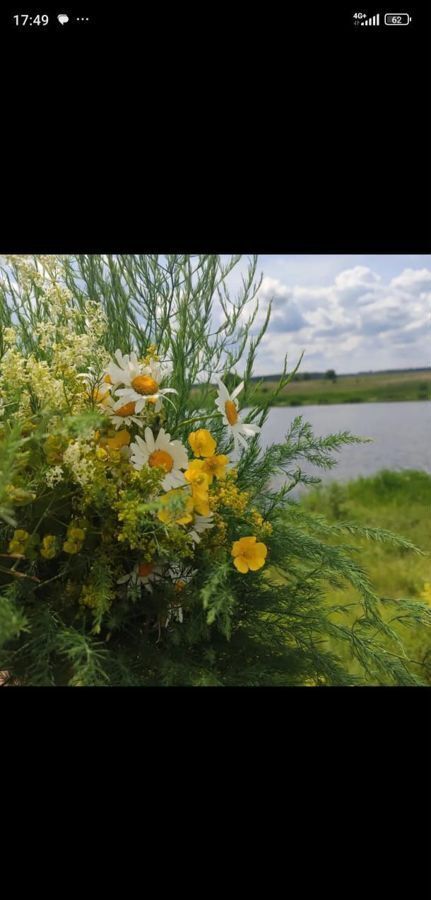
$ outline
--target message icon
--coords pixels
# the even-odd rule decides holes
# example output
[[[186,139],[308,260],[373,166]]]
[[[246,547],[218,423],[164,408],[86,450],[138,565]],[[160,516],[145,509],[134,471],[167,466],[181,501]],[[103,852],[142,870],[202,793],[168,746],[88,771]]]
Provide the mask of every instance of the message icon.
[[[69,20],[69,18],[67,14],[59,14],[57,17],[58,20],[61,25],[62,25],[66,24]]]

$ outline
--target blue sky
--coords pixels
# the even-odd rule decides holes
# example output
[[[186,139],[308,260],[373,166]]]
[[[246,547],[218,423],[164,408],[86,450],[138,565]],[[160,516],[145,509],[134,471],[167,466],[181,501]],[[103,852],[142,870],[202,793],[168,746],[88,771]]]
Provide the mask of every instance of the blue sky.
[[[261,255],[258,262],[258,270],[264,276],[259,296],[261,306],[259,321],[263,318],[269,301],[273,297],[273,311],[269,328],[263,340],[256,359],[255,374],[269,374],[279,372],[286,352],[292,365],[304,349],[302,371],[323,371],[332,367],[339,373],[396,368],[431,366],[430,340],[431,332],[431,255]]]

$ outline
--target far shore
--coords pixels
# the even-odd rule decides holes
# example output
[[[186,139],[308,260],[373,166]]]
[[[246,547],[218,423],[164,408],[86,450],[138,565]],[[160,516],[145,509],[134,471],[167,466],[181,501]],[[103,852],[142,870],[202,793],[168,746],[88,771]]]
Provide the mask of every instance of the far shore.
[[[339,375],[332,379],[324,377],[316,378],[299,375],[299,379],[290,382],[270,404],[279,406],[326,405],[352,403],[418,401],[431,400],[431,369],[415,371],[403,371],[388,373],[376,373],[352,375]],[[266,402],[277,386],[277,380],[257,380],[248,387],[247,396],[243,396],[241,405],[253,405]],[[194,393],[198,393],[199,389],[195,389]]]

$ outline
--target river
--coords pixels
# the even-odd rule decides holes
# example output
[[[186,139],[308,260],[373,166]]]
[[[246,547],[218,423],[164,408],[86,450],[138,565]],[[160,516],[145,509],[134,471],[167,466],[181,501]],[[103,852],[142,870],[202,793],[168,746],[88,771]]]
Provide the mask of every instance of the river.
[[[346,430],[357,436],[371,438],[373,443],[348,445],[342,448],[336,456],[339,464],[331,470],[322,470],[303,462],[299,463],[305,472],[319,476],[324,483],[332,480],[345,481],[361,476],[369,476],[384,468],[393,470],[416,469],[431,473],[431,404],[427,401],[349,404],[291,407],[274,407],[270,411],[262,432],[262,446],[282,442],[293,419],[298,415],[311,424],[314,434],[319,437]],[[276,478],[276,485],[281,484],[284,478]]]

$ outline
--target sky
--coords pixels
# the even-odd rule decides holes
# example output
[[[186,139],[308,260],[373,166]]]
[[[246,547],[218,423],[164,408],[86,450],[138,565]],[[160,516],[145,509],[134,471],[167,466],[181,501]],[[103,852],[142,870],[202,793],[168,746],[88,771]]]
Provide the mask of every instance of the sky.
[[[260,375],[280,372],[286,352],[290,367],[305,350],[301,371],[325,371],[331,368],[341,374],[363,371],[431,366],[430,338],[431,334],[431,255],[260,255],[257,270],[264,275],[259,295],[260,307],[256,325],[263,320],[269,301],[273,298],[272,314],[269,326],[258,351],[254,373]],[[234,276],[240,283],[239,270]]]

